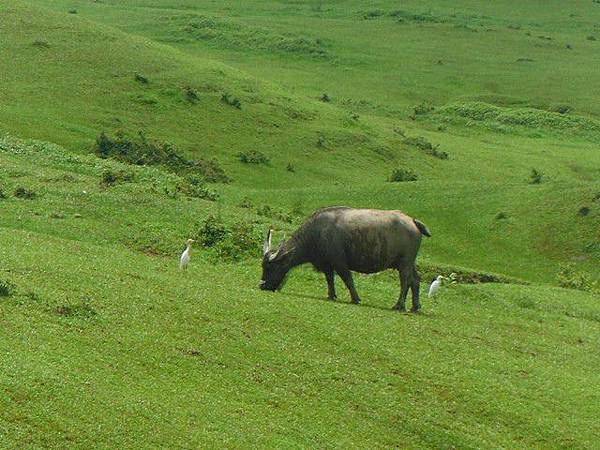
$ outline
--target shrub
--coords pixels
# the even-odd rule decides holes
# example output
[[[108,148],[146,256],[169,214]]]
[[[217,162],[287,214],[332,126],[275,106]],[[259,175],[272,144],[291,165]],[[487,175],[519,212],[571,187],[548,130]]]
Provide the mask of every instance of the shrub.
[[[46,41],[45,40],[37,39],[31,44],[35,47],[40,48],[50,48],[50,44]]]
[[[220,216],[209,215],[204,221],[197,233],[197,240],[205,247],[212,247],[223,240],[227,235],[229,231]]]
[[[106,169],[102,174],[101,179],[101,183],[107,186],[111,186],[117,184],[125,182],[132,182],[134,179],[134,175],[132,172],[128,172],[123,170],[119,171],[114,171]]]
[[[413,109],[414,116],[424,115],[434,111],[435,108],[429,103],[425,102],[423,102],[418,105],[416,105]]]
[[[238,155],[239,159],[242,163],[249,164],[258,164],[269,165],[270,161],[269,157],[261,152],[256,150],[252,150],[245,152],[240,152]]]
[[[587,216],[590,212],[591,211],[589,207],[588,206],[584,206],[579,209],[578,214],[580,216]]]
[[[423,137],[419,136],[420,137],[408,137],[403,140],[403,143],[417,148],[427,154],[436,158],[445,160],[449,157],[447,153],[439,150],[439,144],[434,145]]]
[[[323,102],[327,102],[325,103],[331,102],[331,98],[327,93],[323,93],[319,99]]]
[[[595,36],[593,35],[589,35],[585,38],[590,41],[595,41],[597,40]]]
[[[409,168],[395,168],[392,172],[387,181],[392,182],[416,181],[418,177],[414,171]]]
[[[15,287],[12,283],[8,282],[9,281],[0,280],[0,297],[8,297],[12,295],[14,291]]]
[[[23,199],[32,200],[36,198],[37,194],[33,191],[27,188],[20,186],[15,189],[14,194],[15,197]]]
[[[198,94],[196,90],[189,86],[188,86],[184,88],[185,94],[186,99],[191,103],[196,103],[200,99]]]
[[[214,190],[210,188],[205,185],[205,181],[197,176],[191,175],[184,178],[182,182],[178,183],[177,187],[178,191],[189,197],[198,198],[207,200],[211,201],[215,201],[219,199],[219,194]]]
[[[118,132],[114,139],[102,132],[96,140],[95,149],[96,155],[102,158],[109,158],[130,164],[141,165],[160,166],[174,173],[182,175],[193,174],[202,176],[207,182],[221,182],[225,183],[230,181],[216,160],[189,160],[180,155],[170,144],[154,142],[147,139],[141,131],[136,139],[131,139]]]
[[[7,195],[1,187],[0,189],[0,200],[5,199],[8,197]]]
[[[236,97],[232,98],[229,93],[224,93],[223,95],[222,93],[221,101],[224,103],[234,107],[238,109],[241,109],[241,101]]]
[[[134,76],[135,81],[139,82],[138,83],[146,85],[149,81],[147,77],[139,73],[135,73]]]
[[[502,211],[500,212],[498,212],[495,217],[496,220],[503,220],[508,218],[508,214]]]
[[[250,198],[248,197],[244,197],[238,206],[242,208],[244,208],[248,209],[253,207],[253,204]]]
[[[544,176],[542,172],[534,168],[532,168],[529,179],[529,184],[539,184],[543,182],[543,178]]]
[[[72,14],[76,14],[79,12],[75,9],[71,9],[67,11],[69,12],[67,13]]]
[[[201,242],[204,247],[209,247],[214,248],[217,256],[221,259],[233,261],[237,261],[248,255],[256,255],[260,248],[262,240],[262,234],[250,224],[246,222],[241,222],[230,225],[225,224],[220,216],[211,215],[204,221],[197,234],[197,239]]]
[[[295,167],[292,165],[293,164],[288,162],[287,167],[286,165],[286,170],[289,172],[295,173]]]
[[[256,208],[257,215],[276,219],[286,223],[292,223],[293,219],[290,214],[288,214],[275,208],[273,208],[269,205],[263,205]]]
[[[560,267],[557,277],[558,284],[562,287],[587,291],[595,290],[597,287],[596,283],[591,280],[587,274],[576,271],[573,264],[565,264]]]
[[[327,141],[325,137],[321,134],[319,134],[317,140],[317,147],[322,148],[327,148]]]

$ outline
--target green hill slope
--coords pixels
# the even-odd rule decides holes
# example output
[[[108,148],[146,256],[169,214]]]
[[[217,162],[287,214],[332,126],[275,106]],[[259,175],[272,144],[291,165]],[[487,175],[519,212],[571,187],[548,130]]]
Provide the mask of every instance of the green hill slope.
[[[173,178],[153,169],[137,169],[135,182],[104,188],[99,182],[104,170],[130,170],[116,163],[95,161],[93,157],[74,157],[54,146],[5,140],[0,147],[4,192],[0,230],[1,270],[0,323],[2,366],[0,381],[0,438],[3,447],[138,447],[142,446],[319,447],[437,448],[449,445],[464,448],[533,448],[592,447],[600,435],[596,419],[600,378],[591,368],[599,362],[593,348],[600,335],[600,318],[595,295],[551,287],[512,285],[453,285],[445,288],[440,298],[426,301],[423,315],[399,314],[390,310],[399,289],[387,276],[356,278],[365,301],[362,307],[351,306],[346,291],[338,304],[324,300],[324,280],[310,270],[296,270],[281,295],[255,289],[260,274],[258,264],[215,264],[210,251],[196,250],[189,274],[178,271],[175,249],[168,258],[141,253],[138,246],[162,238],[164,249],[179,244],[178,237],[188,235],[195,216],[214,211],[216,205],[202,200],[170,198],[152,187],[171,183]],[[19,184],[37,192],[36,199],[17,198],[9,193]]]
[[[0,448],[128,447],[591,448],[600,438],[596,342],[600,337],[600,311],[594,282],[600,282],[600,123],[597,118],[595,21],[600,11],[597,4],[486,2],[376,2],[367,8],[359,1],[313,2],[263,1],[117,0],[5,0],[0,11]],[[276,243],[288,235],[316,208],[337,204],[402,210],[428,224],[434,236],[424,241],[418,262],[423,278],[422,293],[434,275],[456,273],[459,283],[445,286],[437,299],[423,299],[423,314],[399,314],[390,310],[398,295],[396,273],[355,276],[364,303],[353,307],[344,289],[339,303],[326,302],[324,277],[306,267],[295,270],[280,294],[259,291],[261,239],[267,227],[274,226]],[[178,272],[177,259],[187,237],[199,238],[189,273]],[[99,158],[94,152],[96,139],[104,132],[122,161]],[[202,179],[204,163],[224,169],[230,183],[214,183]],[[393,170],[404,169],[417,181],[388,182]]]

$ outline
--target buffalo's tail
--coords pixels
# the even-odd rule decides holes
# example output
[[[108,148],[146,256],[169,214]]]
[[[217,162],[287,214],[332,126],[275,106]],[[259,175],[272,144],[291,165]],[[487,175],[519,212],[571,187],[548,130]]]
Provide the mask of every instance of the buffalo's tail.
[[[427,226],[422,222],[416,219],[413,219],[413,221],[419,230],[422,234],[428,237],[431,237],[431,233]]]

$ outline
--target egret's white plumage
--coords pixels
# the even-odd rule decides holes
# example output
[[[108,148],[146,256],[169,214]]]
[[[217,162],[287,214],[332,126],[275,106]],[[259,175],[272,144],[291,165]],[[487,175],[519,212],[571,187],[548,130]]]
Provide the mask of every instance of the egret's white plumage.
[[[180,258],[180,269],[182,270],[186,270],[188,265],[190,261],[191,253],[191,249],[192,243],[196,241],[192,239],[188,239],[186,244],[186,248],[182,254]]]
[[[428,296],[429,297],[430,297],[434,296],[439,289],[442,283],[442,281],[444,277],[440,275],[432,282],[429,289]]]

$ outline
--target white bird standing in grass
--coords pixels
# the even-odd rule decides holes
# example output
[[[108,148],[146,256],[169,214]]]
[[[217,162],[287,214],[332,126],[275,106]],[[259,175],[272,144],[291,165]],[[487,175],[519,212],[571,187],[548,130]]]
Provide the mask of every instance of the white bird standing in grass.
[[[186,270],[190,260],[191,254],[191,245],[196,241],[192,239],[188,239],[187,242],[186,248],[182,254],[180,258],[180,269],[182,270]]]
[[[433,297],[439,289],[441,285],[444,278],[443,276],[439,275],[432,283],[430,286],[429,290],[428,295],[429,298]]]

